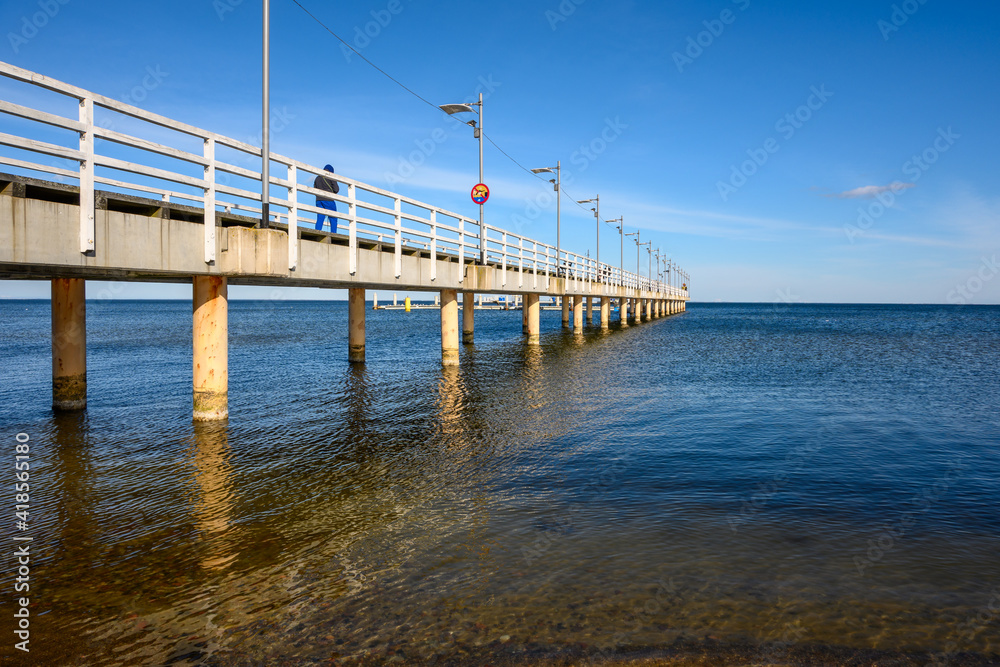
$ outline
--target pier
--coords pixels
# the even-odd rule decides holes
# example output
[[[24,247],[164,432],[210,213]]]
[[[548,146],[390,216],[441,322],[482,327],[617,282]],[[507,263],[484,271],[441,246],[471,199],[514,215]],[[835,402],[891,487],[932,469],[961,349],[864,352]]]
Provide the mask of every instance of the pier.
[[[563,327],[578,335],[596,319],[605,330],[611,325],[612,302],[618,305],[621,327],[684,312],[689,296],[685,286],[654,280],[488,224],[481,230],[477,220],[337,174],[342,193],[334,195],[309,186],[317,175],[331,176],[319,168],[272,152],[268,215],[264,216],[261,193],[261,149],[2,62],[0,75],[74,100],[79,113],[73,118],[0,99],[0,112],[21,119],[19,134],[0,133],[0,144],[17,150],[24,158],[0,156],[0,165],[41,175],[0,174],[0,278],[51,280],[53,407],[72,411],[87,407],[85,280],[180,282],[192,284],[193,338],[193,418],[202,422],[228,417],[228,285],[337,288],[349,290],[348,359],[353,363],[365,362],[366,289],[437,293],[440,305],[442,365],[458,365],[462,346],[475,342],[475,307],[476,294],[517,295],[522,303],[522,327],[527,345],[539,345],[541,297],[559,300]],[[338,202],[341,234],[313,229],[316,214],[330,212],[299,200],[317,195],[327,196]],[[156,142],[139,134],[157,135]]]

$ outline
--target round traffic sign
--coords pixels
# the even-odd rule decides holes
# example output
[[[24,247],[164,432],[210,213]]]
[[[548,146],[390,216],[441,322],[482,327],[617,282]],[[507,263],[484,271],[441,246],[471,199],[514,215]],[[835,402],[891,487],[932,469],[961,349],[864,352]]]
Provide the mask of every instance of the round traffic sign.
[[[482,205],[489,199],[490,192],[488,186],[482,183],[479,183],[472,188],[471,195],[473,201],[477,204]]]

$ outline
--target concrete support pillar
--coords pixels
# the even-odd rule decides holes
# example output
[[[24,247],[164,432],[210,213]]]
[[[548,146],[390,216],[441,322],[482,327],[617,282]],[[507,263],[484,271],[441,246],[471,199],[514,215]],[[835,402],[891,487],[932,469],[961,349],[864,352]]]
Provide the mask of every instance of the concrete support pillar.
[[[637,298],[638,299],[633,299],[633,305],[634,321],[637,325],[642,322],[642,300]]]
[[[593,320],[593,311],[595,307],[595,296],[590,296],[586,298],[585,311],[585,322],[588,326],[592,324]]]
[[[645,299],[645,319],[648,321],[652,319],[652,299]]]
[[[198,421],[222,420],[228,418],[228,287],[226,278],[218,276],[194,276],[193,281],[193,420]]]
[[[366,332],[365,317],[365,290],[361,288],[349,288],[349,296],[349,323],[349,342],[348,361],[354,363],[365,363]]]
[[[524,308],[527,315],[527,329],[528,343],[532,345],[536,345],[540,344],[540,309],[539,294],[530,293],[525,296],[524,303]]]
[[[522,333],[527,335],[529,332],[528,316],[528,312],[526,304],[526,300],[522,297],[518,297],[521,301],[522,328]]]
[[[608,329],[610,322],[610,297],[606,296],[601,297],[600,320],[601,329]]]
[[[619,300],[620,304],[620,325],[624,328],[628,327],[628,310],[629,300],[623,297]]]
[[[569,328],[569,308],[572,297],[566,296],[565,295],[561,298],[562,316],[562,328]]]
[[[87,381],[86,376],[86,332],[85,279],[53,279],[51,286],[52,397],[54,410],[81,410],[86,408]]]
[[[441,330],[442,352],[442,365],[459,365],[458,305],[457,290],[442,290],[440,294],[441,300]]]
[[[573,322],[574,332],[578,334],[583,334],[583,298],[578,295],[574,297],[573,306]]]
[[[463,292],[462,307],[463,312],[462,317],[463,324],[462,331],[462,343],[471,345],[474,341],[474,326],[475,294],[472,292]]]

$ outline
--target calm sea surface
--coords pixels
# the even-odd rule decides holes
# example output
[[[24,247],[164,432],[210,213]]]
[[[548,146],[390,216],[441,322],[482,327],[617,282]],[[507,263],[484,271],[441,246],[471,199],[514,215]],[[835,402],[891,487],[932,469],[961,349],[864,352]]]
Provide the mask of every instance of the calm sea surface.
[[[543,311],[541,348],[523,344],[519,312],[478,312],[476,346],[464,348],[460,368],[441,369],[438,312],[368,312],[367,365],[347,364],[345,303],[235,302],[230,303],[230,420],[224,424],[191,424],[191,303],[111,301],[88,302],[89,409],[81,415],[52,415],[48,302],[0,301],[0,459],[4,545],[0,580],[0,663],[45,665],[598,664],[652,657],[677,664],[1000,664],[1000,307],[691,305],[688,313],[621,330],[562,333],[557,312]],[[13,650],[14,535],[31,535],[31,657]],[[31,435],[31,521],[27,533],[14,529],[14,435]]]

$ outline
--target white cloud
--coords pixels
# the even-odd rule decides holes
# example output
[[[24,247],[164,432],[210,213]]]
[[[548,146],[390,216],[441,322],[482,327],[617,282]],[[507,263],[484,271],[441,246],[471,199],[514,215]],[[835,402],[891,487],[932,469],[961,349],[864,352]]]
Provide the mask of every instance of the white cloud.
[[[893,194],[897,194],[903,190],[914,187],[916,184],[896,181],[887,185],[880,186],[872,185],[859,187],[836,195],[824,195],[844,199],[872,199],[883,193],[891,191]]]

